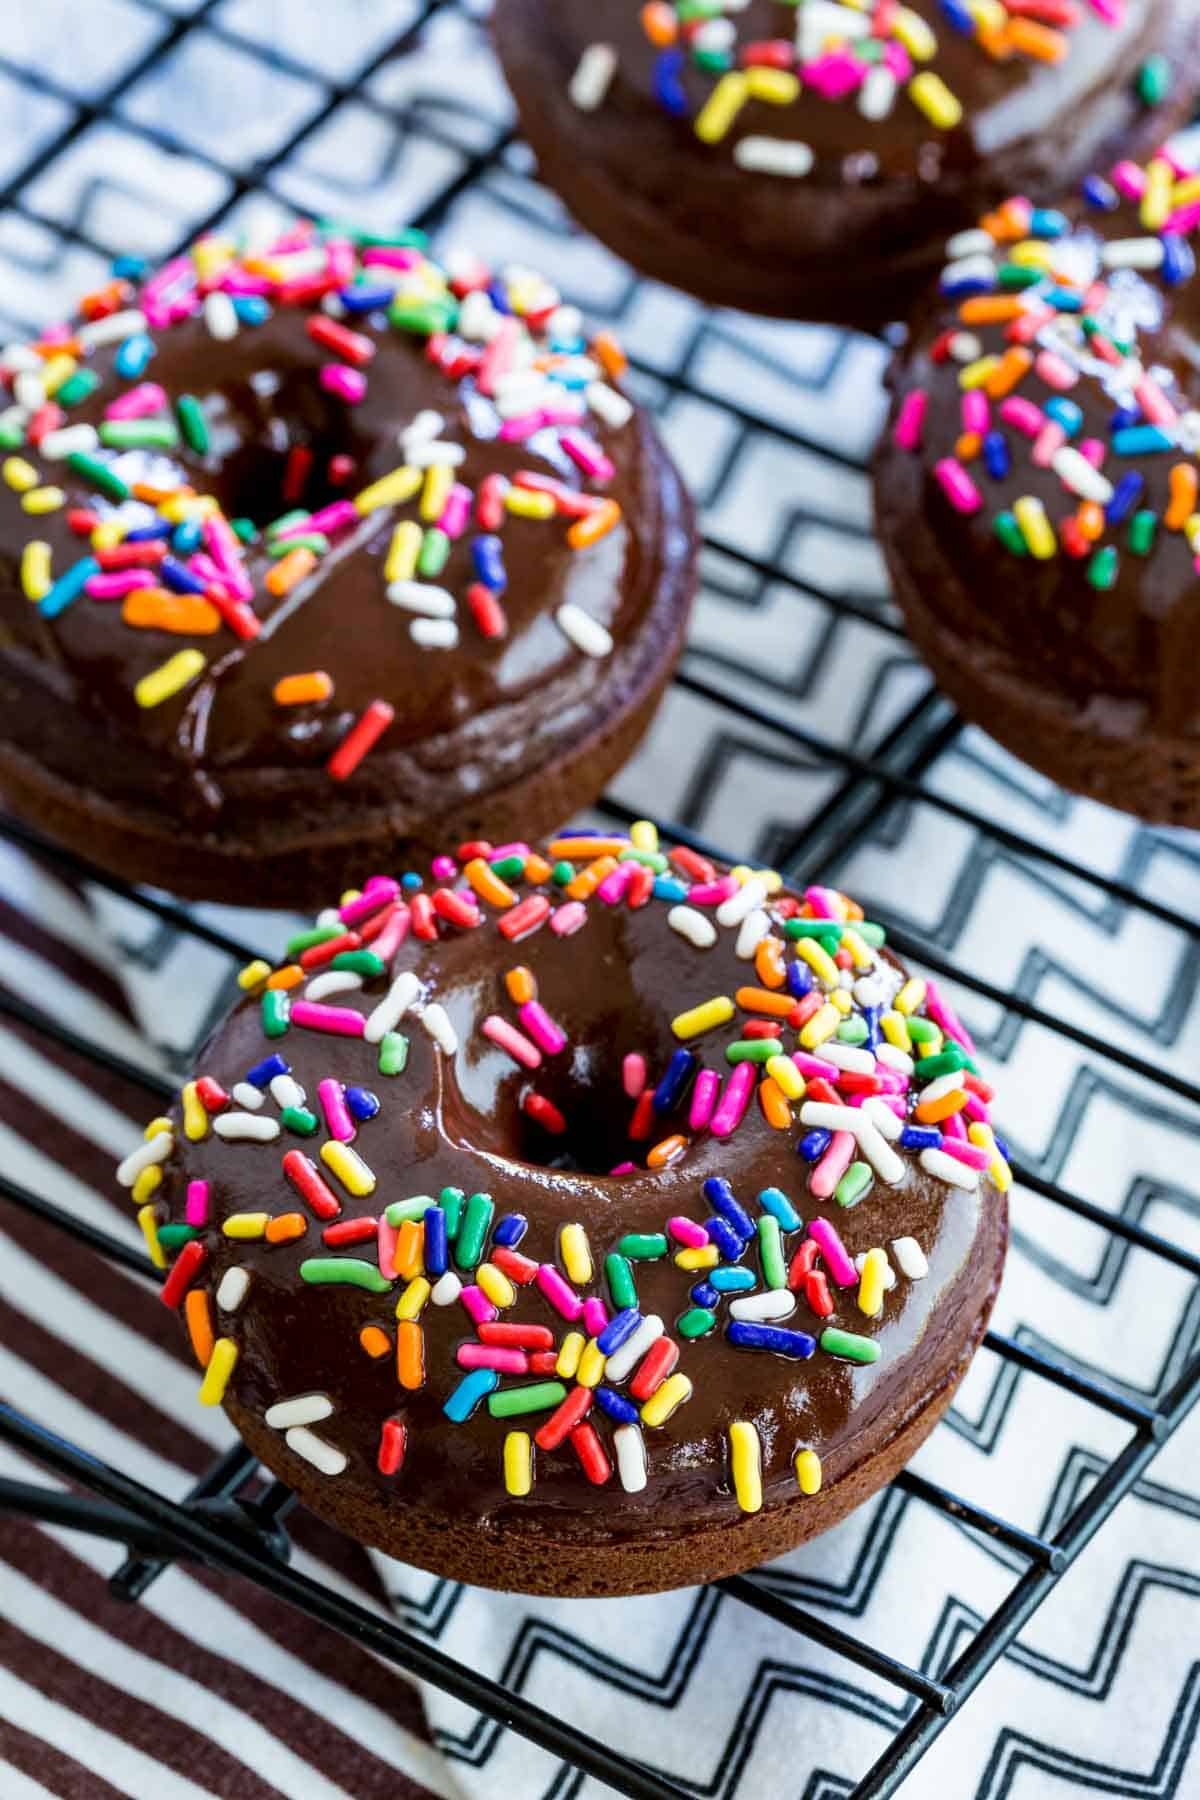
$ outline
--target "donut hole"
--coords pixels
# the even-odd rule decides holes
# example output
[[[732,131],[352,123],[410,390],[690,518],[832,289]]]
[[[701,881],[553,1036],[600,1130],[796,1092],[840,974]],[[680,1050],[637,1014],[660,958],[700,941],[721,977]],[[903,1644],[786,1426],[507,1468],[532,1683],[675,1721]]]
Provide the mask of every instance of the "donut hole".
[[[514,1155],[532,1165],[587,1174],[608,1175],[614,1167],[628,1160],[643,1161],[647,1144],[634,1144],[628,1134],[634,1106],[624,1092],[619,1079],[614,1079],[608,1047],[601,1044],[576,1044],[568,1067],[551,1069],[545,1064],[536,1081],[526,1083],[515,1125]],[[547,1128],[528,1107],[528,1097],[535,1094],[556,1108],[567,1125],[561,1133]]]
[[[313,381],[311,370],[258,369],[244,382],[233,383],[208,397],[206,409],[221,471],[222,502],[227,516],[248,518],[260,529],[293,509],[314,511],[355,491],[372,445],[354,419],[354,408]]]

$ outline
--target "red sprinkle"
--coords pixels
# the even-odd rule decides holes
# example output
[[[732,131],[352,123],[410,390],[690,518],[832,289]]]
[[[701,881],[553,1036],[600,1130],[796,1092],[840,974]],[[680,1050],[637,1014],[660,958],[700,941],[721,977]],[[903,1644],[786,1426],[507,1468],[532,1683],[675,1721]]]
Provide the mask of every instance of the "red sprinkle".
[[[377,1236],[378,1220],[374,1217],[363,1217],[343,1221],[326,1226],[322,1233],[323,1241],[328,1245],[335,1247],[374,1240]]]
[[[674,1368],[679,1356],[679,1347],[671,1338],[664,1336],[655,1341],[640,1364],[630,1384],[630,1394],[639,1401],[648,1400]]]
[[[289,451],[281,491],[282,499],[289,504],[299,500],[305,489],[313,463],[313,452],[308,446],[295,445]]]
[[[827,1277],[822,1270],[811,1269],[804,1279],[804,1289],[805,1297],[811,1309],[820,1317],[830,1317],[834,1311],[834,1304],[829,1290]]]
[[[314,1163],[299,1150],[292,1150],[283,1155],[282,1164],[285,1175],[319,1219],[329,1220],[337,1218],[341,1212],[341,1203],[323,1180]]]
[[[207,1260],[208,1252],[203,1242],[193,1238],[184,1244],[162,1285],[160,1295],[163,1304],[170,1308],[177,1308],[198,1272]]]
[[[816,1077],[808,1080],[805,1096],[806,1100],[814,1100],[827,1104],[842,1105],[842,1098],[834,1087],[823,1077]]]
[[[547,1351],[553,1348],[554,1336],[548,1327],[536,1324],[524,1324],[499,1321],[484,1321],[477,1327],[477,1336],[482,1343],[537,1351]]]
[[[550,914],[552,904],[544,895],[534,893],[528,896],[498,918],[497,925],[501,933],[510,941],[515,942],[536,930]]]
[[[635,1141],[644,1141],[651,1135],[655,1122],[652,1091],[647,1088],[638,1099],[632,1116],[628,1133],[629,1138]]]
[[[196,1093],[206,1111],[210,1113],[219,1112],[229,1105],[230,1097],[217,1081],[207,1075],[197,1078],[195,1085]]]
[[[612,1471],[611,1465],[594,1427],[586,1421],[574,1427],[570,1434],[570,1441],[588,1480],[595,1485],[603,1485],[610,1478]]]
[[[340,358],[358,367],[363,367],[373,359],[376,347],[371,337],[353,331],[344,325],[322,313],[317,313],[309,316],[306,323],[308,334],[314,341],[330,350]]]
[[[425,941],[435,941],[437,937],[436,918],[430,896],[423,892],[418,892],[413,895],[410,906],[412,929],[415,936]]]
[[[716,868],[709,860],[686,846],[675,845],[668,852],[668,860],[691,878],[694,882],[706,884],[714,882],[717,878]]]
[[[483,921],[479,910],[468,896],[443,887],[436,889],[432,897],[432,907],[437,916],[463,929],[468,929],[479,926]]]
[[[477,582],[470,585],[466,595],[467,603],[480,634],[486,639],[496,639],[505,636],[507,631],[506,616],[498,598],[483,583]]]
[[[535,1435],[535,1443],[544,1450],[553,1450],[558,1448],[582,1421],[591,1407],[593,1398],[592,1390],[579,1384],[566,1397]]]
[[[555,1350],[532,1352],[529,1357],[529,1373],[546,1376],[555,1375],[557,1368],[558,1352]]]
[[[791,1290],[798,1291],[804,1283],[809,1273],[813,1271],[819,1251],[817,1243],[813,1239],[808,1239],[798,1247],[791,1260],[788,1273],[788,1285]]]
[[[529,1285],[535,1280],[539,1265],[518,1251],[496,1244],[491,1250],[490,1259],[500,1270],[519,1285]]]
[[[308,969],[320,967],[329,962],[339,953],[360,948],[362,941],[361,935],[355,931],[348,931],[321,943],[311,946],[301,953],[299,960],[302,967]]]
[[[394,717],[394,708],[387,702],[378,699],[371,702],[330,758],[327,765],[328,773],[336,780],[346,780],[390,725]]]
[[[545,1097],[536,1093],[527,1093],[522,1100],[522,1106],[527,1115],[544,1129],[554,1135],[563,1135],[567,1129],[567,1121],[559,1109]]]
[[[404,1462],[407,1439],[407,1428],[399,1419],[388,1419],[382,1424],[377,1462],[378,1470],[385,1475],[393,1475],[399,1472]]]

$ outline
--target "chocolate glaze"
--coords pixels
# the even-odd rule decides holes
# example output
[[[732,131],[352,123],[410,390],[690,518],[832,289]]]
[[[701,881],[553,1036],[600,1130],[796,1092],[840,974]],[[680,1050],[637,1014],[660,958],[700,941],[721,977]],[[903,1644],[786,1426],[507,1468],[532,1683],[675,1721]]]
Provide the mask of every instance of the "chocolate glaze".
[[[536,1430],[546,1416],[494,1421],[482,1406],[465,1426],[449,1423],[440,1408],[459,1378],[454,1349],[475,1335],[460,1304],[424,1310],[428,1380],[417,1394],[399,1389],[391,1356],[372,1363],[357,1344],[363,1325],[392,1326],[395,1296],[303,1284],[297,1272],[305,1257],[324,1254],[316,1221],[296,1244],[233,1243],[209,1229],[210,1261],[202,1278],[212,1292],[231,1263],[251,1270],[251,1288],[237,1315],[216,1318],[241,1347],[230,1396],[235,1419],[255,1422],[255,1447],[320,1509],[327,1506],[361,1535],[387,1545],[390,1520],[471,1521],[496,1541],[511,1533],[616,1545],[740,1519],[726,1468],[728,1424],[739,1417],[756,1423],[762,1443],[766,1511],[812,1503],[798,1499],[792,1459],[805,1444],[819,1450],[827,1488],[858,1469],[959,1375],[993,1292],[1005,1231],[1005,1204],[988,1177],[970,1194],[929,1176],[906,1150],[907,1176],[897,1188],[876,1185],[851,1211],[810,1196],[794,1133],[770,1129],[754,1104],[731,1140],[700,1133],[676,1167],[613,1177],[586,1171],[646,1152],[624,1139],[631,1105],[619,1087],[623,1055],[642,1051],[654,1078],[678,1043],[669,1026],[676,1011],[754,980],[753,965],[734,957],[732,930],[699,951],[669,928],[661,901],[635,911],[591,902],[585,927],[569,939],[544,930],[512,947],[490,926],[428,946],[408,937],[393,967],[414,969],[457,1026],[460,1050],[447,1061],[414,1019],[403,1022],[412,1050],[403,1076],[377,1077],[373,1046],[293,1027],[282,1040],[264,1040],[257,1000],[242,1000],[200,1057],[197,1069],[229,1087],[268,1052],[282,1052],[316,1109],[317,1083],[327,1076],[365,1084],[381,1095],[382,1113],[359,1128],[354,1145],[379,1178],[374,1195],[345,1201],[343,1217],[380,1214],[390,1202],[450,1185],[493,1195],[497,1217],[518,1210],[531,1222],[520,1249],[537,1260],[555,1261],[559,1226],[574,1219],[585,1224],[602,1297],[604,1256],[626,1230],[661,1230],[677,1211],[702,1222],[712,1210],[699,1191],[706,1176],[723,1173],[752,1214],[763,1186],[780,1185],[806,1220],[818,1211],[833,1219],[851,1255],[914,1235],[930,1260],[926,1279],[898,1278],[877,1320],[858,1311],[854,1289],[835,1290],[835,1325],[877,1338],[884,1354],[875,1366],[854,1366],[819,1351],[805,1363],[732,1347],[720,1330],[682,1345],[679,1365],[695,1392],[662,1429],[646,1429],[650,1482],[640,1495],[585,1481],[569,1444],[551,1455],[537,1450],[534,1489],[525,1500],[507,1497],[500,1453],[508,1429]],[[187,1180],[208,1179],[215,1224],[236,1210],[294,1211],[299,1201],[280,1170],[281,1152],[297,1145],[315,1158],[321,1137],[304,1141],[285,1134],[274,1144],[178,1141],[166,1168],[160,1212],[181,1219]],[[535,1083],[574,1123],[567,1143],[580,1154],[584,1170],[545,1166],[563,1145],[532,1126],[518,1102],[535,1080],[478,1034],[478,1021],[492,1010],[511,1016],[502,972],[522,961],[534,970],[542,1003],[569,1035],[568,1050],[543,1064]],[[330,1395],[336,1412],[315,1429],[350,1458],[342,1476],[322,1478],[257,1423],[273,1401],[315,1390]],[[642,1311],[659,1311],[670,1334],[696,1280],[667,1261],[635,1266]],[[399,1477],[383,1478],[374,1467],[380,1424],[395,1413],[408,1423],[408,1456]],[[536,1289],[524,1289],[506,1318],[568,1329]],[[723,1048],[738,1032],[734,1024],[691,1041],[704,1066],[727,1072]],[[368,1013],[386,989],[381,980],[331,1001]],[[822,1324],[801,1299],[787,1326],[818,1334]],[[592,1410],[606,1441],[612,1426]]]

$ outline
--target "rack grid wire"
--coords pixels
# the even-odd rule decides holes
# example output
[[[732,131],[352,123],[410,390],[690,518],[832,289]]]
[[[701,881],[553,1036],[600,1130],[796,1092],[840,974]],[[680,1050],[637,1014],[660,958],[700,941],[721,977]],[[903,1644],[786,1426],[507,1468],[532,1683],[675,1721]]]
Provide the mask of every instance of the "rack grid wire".
[[[122,250],[88,222],[38,197],[89,131],[111,126],[168,159],[180,154],[213,177],[213,198],[160,253],[172,254],[264,193],[294,208],[288,173],[347,104],[386,119],[404,150],[447,170],[407,220],[437,235],[477,188],[490,184],[514,224],[545,218],[546,202],[507,117],[489,122],[440,86],[392,95],[379,81],[449,18],[474,39],[487,33],[484,0],[413,0],[402,29],[388,33],[361,64],[332,79],[280,39],[248,31],[245,4],[201,0],[129,0],[144,18],[147,45],[99,95],[83,96],[45,66],[0,53],[0,76],[52,104],[61,124],[0,180],[0,218],[101,264]],[[288,1567],[286,1518],[295,1498],[279,1481],[255,1482],[257,1462],[241,1445],[221,1455],[178,1503],[3,1404],[0,1437],[81,1492],[0,1479],[0,1512],[89,1532],[126,1548],[110,1587],[134,1603],[173,1559],[191,1559],[237,1574],[560,1757],[566,1767],[642,1800],[682,1800],[692,1792],[390,1621]],[[709,709],[721,741],[781,746],[792,767],[818,777],[816,804],[771,830],[758,848],[792,881],[829,880],[863,836],[928,807],[940,822],[969,829],[991,853],[1009,855],[1179,935],[1193,970],[1200,951],[1200,926],[1180,908],[1139,887],[1136,855],[1116,875],[1013,828],[931,778],[942,757],[960,742],[963,725],[925,675],[875,735],[850,720],[843,739],[799,722],[787,682],[741,666],[700,639],[676,675],[673,695]],[[1030,1531],[909,1468],[894,1486],[1007,1551],[1010,1590],[937,1678],[795,1603],[767,1569],[722,1581],[724,1593],[898,1690],[900,1723],[886,1749],[854,1785],[850,1800],[878,1800],[895,1793],[940,1731],[1014,1641],[1200,1398],[1200,1353],[1150,1399],[1042,1347],[1027,1333],[987,1332],[985,1350],[1122,1423],[1129,1435],[1051,1532]],[[237,164],[124,101],[199,38],[313,93],[313,106],[293,123],[282,118],[268,147]],[[899,621],[882,591],[827,591],[778,544],[756,553],[731,540],[704,506],[703,590],[750,609],[770,591],[815,613],[820,629],[850,618],[886,658],[903,647]],[[817,461],[824,470],[861,477],[866,459],[819,409],[806,413],[828,429],[794,427],[781,409],[705,390],[699,333],[685,333],[668,360],[634,354],[633,376],[651,400],[716,406],[730,434],[722,481],[750,433]],[[926,936],[888,921],[890,942],[995,1011],[1003,1029],[1024,1021],[1134,1080],[1152,1080],[1190,1108],[1200,1105],[1198,1083],[959,965]],[[111,878],[13,818],[1,818],[0,837],[135,907],[173,939],[202,942],[239,965],[265,952],[194,908]],[[1018,1159],[1013,1173],[1023,1189],[1200,1282],[1200,1256],[1125,1211],[1115,1212]],[[177,1087],[24,1000],[0,991],[0,1015],[140,1086],[155,1104],[172,1097]],[[159,1278],[145,1254],[0,1171],[0,1195],[12,1208],[47,1222],[150,1284]],[[675,818],[656,821],[672,839],[735,861],[746,843],[714,843],[701,827],[707,775],[697,769]],[[825,393],[858,340],[832,333],[814,387]],[[866,527],[816,504],[791,516],[819,528],[833,514],[841,534],[866,538]],[[629,806],[623,787],[598,802],[597,817],[625,824],[646,811]],[[640,304],[640,284],[630,277],[612,308],[619,319]],[[789,366],[781,361],[771,375],[788,395]],[[36,326],[18,312],[7,325]]]

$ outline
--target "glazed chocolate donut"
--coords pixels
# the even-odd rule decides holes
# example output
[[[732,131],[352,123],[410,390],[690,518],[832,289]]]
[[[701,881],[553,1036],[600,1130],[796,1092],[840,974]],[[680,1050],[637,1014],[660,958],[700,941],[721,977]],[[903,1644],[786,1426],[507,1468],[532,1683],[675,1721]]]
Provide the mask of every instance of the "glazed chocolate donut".
[[[876,460],[878,528],[897,595],[917,644],[962,712],[1017,754],[1066,787],[1156,821],[1200,826],[1200,608],[1195,604],[1200,527],[1200,386],[1194,349],[1200,316],[1192,237],[1200,216],[1200,180],[1161,155],[1142,167],[1127,162],[1090,181],[1062,209],[1038,210],[1014,199],[950,245],[941,283],[895,367],[892,422]]]
[[[722,871],[681,846],[662,854],[645,822],[626,836],[573,835],[548,845],[468,843],[433,864],[433,886],[376,877],[290,941],[282,965],[245,970],[246,995],[208,1044],[171,1117],[155,1120],[119,1170],[165,1278],[162,1300],[184,1311],[208,1404],[222,1403],[256,1455],[318,1511],[364,1542],[444,1575],[486,1585],[559,1594],[650,1592],[748,1567],[827,1527],[893,1476],[940,1417],[981,1338],[1003,1265],[1009,1169],[968,1035],[934,985],[907,974],[851,901],[823,887],[793,895],[765,871]]]
[[[531,819],[542,832],[593,798],[645,729],[680,648],[693,586],[694,525],[677,473],[645,415],[620,390],[623,356],[610,334],[585,339],[579,316],[541,276],[515,265],[495,270],[464,253],[443,268],[417,233],[383,239],[303,226],[259,251],[210,238],[136,288],[127,270],[84,300],[77,324],[0,351],[0,379],[12,392],[0,419],[0,702],[0,789],[13,807],[116,873],[198,897],[314,907],[338,881],[409,844],[431,852],[452,836]]]
[[[498,49],[541,174],[586,228],[641,270],[715,305],[871,327],[902,317],[936,263],[945,237],[1010,192],[1050,196],[1106,157],[1147,152],[1184,119],[1200,85],[1200,30],[1193,0],[868,0],[848,6],[830,1],[631,5],[630,0],[566,0],[550,9],[533,0],[498,0],[494,21]]]

